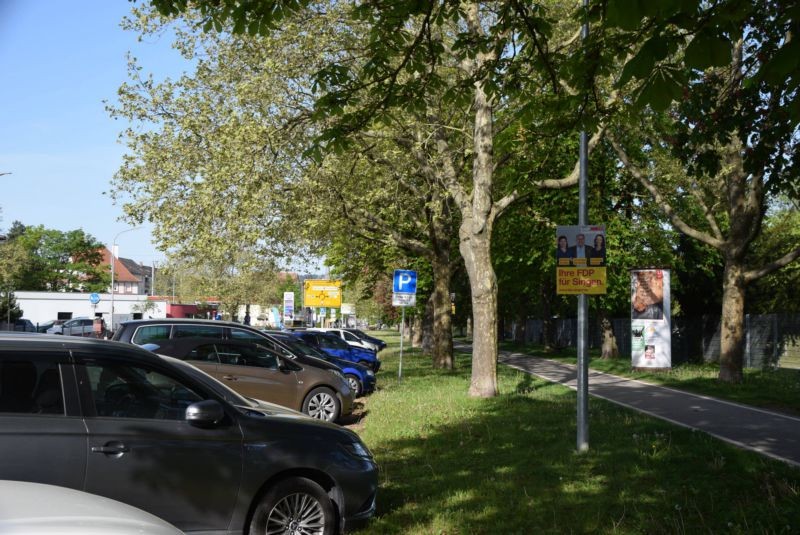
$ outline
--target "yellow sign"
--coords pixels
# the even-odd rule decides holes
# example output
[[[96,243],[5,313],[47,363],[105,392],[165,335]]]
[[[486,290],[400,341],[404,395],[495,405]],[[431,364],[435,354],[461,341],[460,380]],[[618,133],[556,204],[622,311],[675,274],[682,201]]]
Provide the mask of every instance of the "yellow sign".
[[[342,302],[341,291],[341,280],[306,280],[304,283],[304,296],[303,305],[309,307],[326,307],[339,308]]]
[[[557,266],[557,294],[562,295],[574,295],[581,294],[600,295],[606,293],[606,267],[565,267]]]

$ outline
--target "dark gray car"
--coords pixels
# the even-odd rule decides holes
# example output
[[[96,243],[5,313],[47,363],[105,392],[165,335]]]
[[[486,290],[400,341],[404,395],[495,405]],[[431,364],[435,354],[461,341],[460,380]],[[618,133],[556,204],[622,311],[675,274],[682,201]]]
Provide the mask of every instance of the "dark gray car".
[[[372,456],[354,432],[274,406],[247,400],[185,363],[171,362],[131,345],[61,336],[0,335],[0,479],[28,481],[64,486],[119,500],[159,516],[186,532],[241,533],[289,532],[301,525],[316,533],[334,533],[374,515],[378,472]]]

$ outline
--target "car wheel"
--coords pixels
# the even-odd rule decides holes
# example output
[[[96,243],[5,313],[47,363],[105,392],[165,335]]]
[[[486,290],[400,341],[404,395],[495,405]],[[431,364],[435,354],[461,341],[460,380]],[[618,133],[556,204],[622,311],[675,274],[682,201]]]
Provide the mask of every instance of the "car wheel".
[[[311,391],[307,396],[303,404],[302,411],[309,416],[329,422],[333,422],[338,418],[340,410],[340,404],[333,391],[324,387],[320,387]]]
[[[354,397],[360,397],[362,393],[362,386],[361,382],[358,377],[352,374],[346,374],[345,377],[352,391],[353,391]]]
[[[254,512],[249,531],[249,535],[265,535],[275,533],[305,535],[331,535],[336,532],[336,516],[333,504],[322,487],[310,479],[297,477],[281,481],[272,487],[264,496]]]

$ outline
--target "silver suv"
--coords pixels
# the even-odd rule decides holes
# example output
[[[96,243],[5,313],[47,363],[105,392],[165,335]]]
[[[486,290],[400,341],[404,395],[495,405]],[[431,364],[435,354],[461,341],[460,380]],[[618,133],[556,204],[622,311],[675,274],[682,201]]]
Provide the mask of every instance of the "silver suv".
[[[91,336],[93,333],[93,319],[86,317],[80,317],[71,319],[60,325],[55,325],[46,331],[47,334],[56,334],[76,336]]]

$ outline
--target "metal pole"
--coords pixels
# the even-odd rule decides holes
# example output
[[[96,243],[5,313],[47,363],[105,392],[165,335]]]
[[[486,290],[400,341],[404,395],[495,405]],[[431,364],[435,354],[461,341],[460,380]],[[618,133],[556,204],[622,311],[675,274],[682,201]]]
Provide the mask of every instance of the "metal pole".
[[[110,302],[111,312],[110,325],[112,333],[115,329],[114,322],[114,297],[115,293],[114,289],[115,271],[115,262],[117,242],[118,237],[125,233],[140,229],[141,227],[136,227],[123,230],[116,234],[112,242],[111,259],[111,295]]]
[[[400,346],[400,356],[398,372],[398,381],[401,382],[402,380],[402,367],[403,351],[403,347],[405,328],[405,306],[401,306],[401,327],[400,334],[401,332]]]
[[[587,347],[588,333],[588,298],[586,294],[580,294],[578,298],[578,309],[577,326],[578,332],[577,351],[578,355],[577,386],[577,451],[581,454],[589,450],[588,435],[588,355]],[[587,195],[588,179],[588,135],[586,131],[581,131],[580,136],[579,159],[580,168],[579,179],[579,225],[586,225],[588,217]],[[582,28],[582,38],[584,42],[588,37],[589,29],[587,21]],[[583,0],[583,7],[588,10],[588,0]]]

